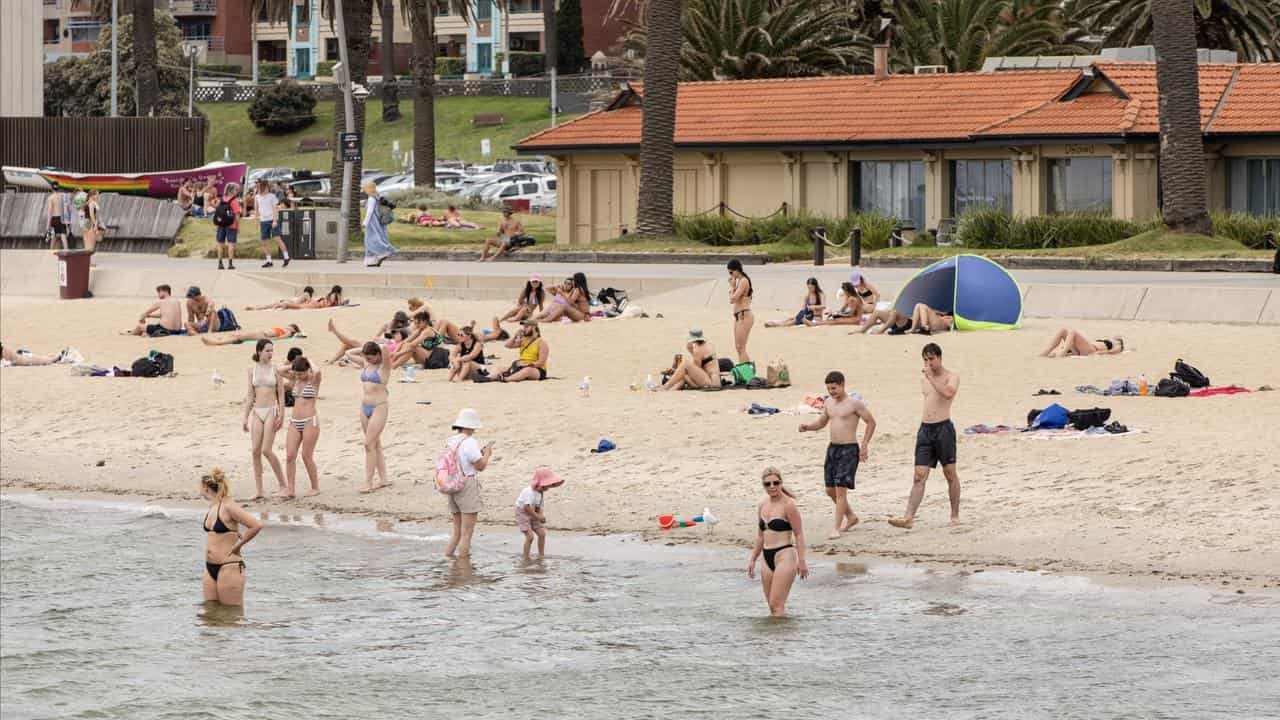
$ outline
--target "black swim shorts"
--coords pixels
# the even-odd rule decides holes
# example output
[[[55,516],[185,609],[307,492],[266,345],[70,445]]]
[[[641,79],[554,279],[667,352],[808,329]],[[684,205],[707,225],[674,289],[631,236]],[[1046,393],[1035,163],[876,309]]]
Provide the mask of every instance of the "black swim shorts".
[[[855,488],[855,478],[860,458],[860,449],[857,443],[828,445],[824,466],[824,486],[830,488],[835,487],[846,488],[851,490]]]
[[[162,337],[172,334],[168,329],[159,324],[148,324],[145,328],[145,334],[149,337]]]
[[[940,464],[944,466],[956,464],[957,444],[957,438],[954,425],[949,419],[943,421],[921,424],[917,434],[915,453],[915,467],[935,467]]]

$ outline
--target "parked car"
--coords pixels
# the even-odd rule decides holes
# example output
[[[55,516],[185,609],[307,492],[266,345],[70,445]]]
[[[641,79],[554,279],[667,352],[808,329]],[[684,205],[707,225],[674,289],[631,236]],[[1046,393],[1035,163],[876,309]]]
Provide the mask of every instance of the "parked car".
[[[492,201],[502,203],[512,200],[529,200],[530,206],[549,207],[555,207],[557,181],[555,177],[540,176],[535,179],[500,184],[494,193],[484,198]]]
[[[302,198],[319,195],[328,195],[331,191],[331,184],[329,178],[312,178],[295,180],[287,184],[291,187],[298,196]]]
[[[252,185],[262,178],[270,182],[283,181],[291,179],[294,173],[293,169],[286,167],[266,167],[252,169],[247,175],[246,184]]]
[[[385,193],[411,189],[415,187],[414,176],[413,172],[390,176],[377,183],[378,193]],[[460,171],[437,169],[435,177],[435,190],[449,192],[460,186],[463,175]]]
[[[539,174],[518,172],[496,175],[485,181],[479,183],[473,182],[469,184],[463,183],[458,194],[462,197],[483,197],[484,193],[493,189],[497,186],[505,183],[522,181],[535,179],[543,176]]]

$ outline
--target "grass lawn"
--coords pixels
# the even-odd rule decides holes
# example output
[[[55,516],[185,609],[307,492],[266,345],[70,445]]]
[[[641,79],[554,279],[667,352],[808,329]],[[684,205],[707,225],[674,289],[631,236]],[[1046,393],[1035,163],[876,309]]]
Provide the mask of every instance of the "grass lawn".
[[[1113,243],[1082,247],[1039,249],[1018,249],[941,247],[925,246],[881,249],[867,254],[873,257],[899,257],[942,258],[961,253],[969,253],[992,256],[1027,256],[1089,258],[1159,259],[1269,258],[1274,254],[1274,250],[1257,250],[1251,249],[1232,239],[1215,236],[1209,237],[1171,233],[1161,229],[1154,229]]]
[[[437,158],[459,158],[472,162],[483,162],[480,140],[490,138],[493,158],[515,157],[511,145],[529,135],[549,127],[548,100],[540,98],[485,97],[449,97],[435,100]],[[316,122],[303,130],[282,135],[268,135],[256,129],[247,118],[248,103],[212,103],[199,105],[210,121],[210,131],[206,143],[206,158],[210,161],[222,159],[226,147],[232,160],[247,162],[252,167],[282,166],[328,171],[332,156],[326,152],[297,153],[297,142],[304,137],[332,137],[334,102],[318,102],[315,108]],[[413,103],[401,100],[402,118],[394,123],[384,123],[381,118],[381,100],[368,101],[363,153],[365,167],[389,170],[396,168],[391,156],[392,142],[398,139],[402,153],[413,148]],[[505,115],[506,124],[498,127],[471,128],[473,114],[500,113]],[[561,115],[561,123],[573,117]]]

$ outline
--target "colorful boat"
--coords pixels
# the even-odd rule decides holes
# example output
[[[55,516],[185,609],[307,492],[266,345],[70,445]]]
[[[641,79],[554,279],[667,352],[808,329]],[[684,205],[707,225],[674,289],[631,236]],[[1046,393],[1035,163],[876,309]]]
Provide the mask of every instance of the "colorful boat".
[[[243,185],[248,165],[244,163],[213,162],[194,169],[136,173],[77,173],[52,168],[38,169],[6,166],[2,168],[5,184],[47,190],[55,187],[68,190],[88,190],[166,198],[176,196],[178,189],[185,180],[202,184],[212,178],[220,189],[230,182]]]

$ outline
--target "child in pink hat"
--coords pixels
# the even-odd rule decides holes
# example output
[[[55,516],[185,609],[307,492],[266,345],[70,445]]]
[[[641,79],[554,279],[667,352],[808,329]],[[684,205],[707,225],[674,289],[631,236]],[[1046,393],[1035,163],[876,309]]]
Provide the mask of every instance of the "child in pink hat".
[[[530,485],[522,490],[515,503],[515,515],[517,527],[524,535],[523,559],[527,561],[531,560],[530,550],[536,534],[538,544],[538,561],[544,558],[546,537],[545,524],[545,516],[543,512],[543,494],[546,490],[563,484],[563,480],[548,467],[540,467],[535,471]]]

